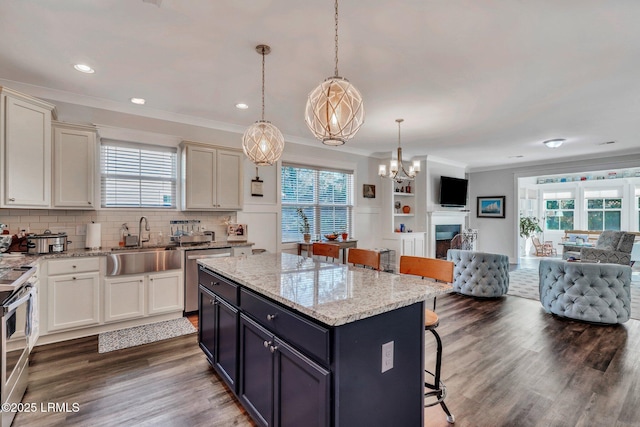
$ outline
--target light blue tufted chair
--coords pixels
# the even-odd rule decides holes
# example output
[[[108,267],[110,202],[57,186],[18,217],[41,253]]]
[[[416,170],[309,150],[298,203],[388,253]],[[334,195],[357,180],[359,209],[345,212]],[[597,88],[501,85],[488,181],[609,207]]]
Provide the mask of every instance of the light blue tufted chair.
[[[509,260],[508,256],[504,255],[473,251],[449,249],[447,255],[447,259],[454,262],[454,277],[453,288],[455,292],[465,295],[482,298],[498,297],[507,293],[509,286]]]
[[[591,322],[609,324],[624,323],[630,318],[631,302],[630,292],[631,274],[631,267],[617,264],[572,262],[558,260],[546,259],[540,261],[539,270],[539,284],[540,300],[545,311],[562,317]]]

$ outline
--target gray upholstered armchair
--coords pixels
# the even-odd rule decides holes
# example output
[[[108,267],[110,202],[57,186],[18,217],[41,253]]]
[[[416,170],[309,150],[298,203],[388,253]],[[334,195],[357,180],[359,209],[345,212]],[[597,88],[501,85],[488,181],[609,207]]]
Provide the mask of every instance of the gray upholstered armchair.
[[[634,243],[635,235],[621,231],[616,231],[606,230],[601,233],[596,243],[595,247],[583,247],[580,251],[580,262],[591,262],[612,263],[624,265],[630,265],[631,261],[631,253]]]
[[[447,259],[454,262],[454,275],[453,290],[460,294],[483,298],[499,297],[507,293],[509,286],[509,260],[508,256],[504,255],[473,251],[449,249],[447,253]]]
[[[550,259],[542,259],[539,265],[539,285],[540,301],[545,311],[563,317],[596,323],[613,324],[626,322],[630,318],[631,304],[630,290],[631,276],[631,267],[614,264],[572,262]]]

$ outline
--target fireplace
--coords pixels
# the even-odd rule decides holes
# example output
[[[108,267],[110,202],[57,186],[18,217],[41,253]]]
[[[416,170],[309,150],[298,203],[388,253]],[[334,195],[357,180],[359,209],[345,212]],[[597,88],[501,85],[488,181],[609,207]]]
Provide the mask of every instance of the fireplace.
[[[461,232],[462,228],[461,224],[443,224],[441,225],[435,225],[435,236],[436,250],[435,257],[441,259],[446,259],[448,249],[450,249],[452,239]]]
[[[433,211],[427,213],[428,217],[427,252],[426,256],[433,258],[446,258],[446,252],[449,248],[450,241],[456,234],[460,233],[464,234],[468,212],[448,210],[446,211]]]

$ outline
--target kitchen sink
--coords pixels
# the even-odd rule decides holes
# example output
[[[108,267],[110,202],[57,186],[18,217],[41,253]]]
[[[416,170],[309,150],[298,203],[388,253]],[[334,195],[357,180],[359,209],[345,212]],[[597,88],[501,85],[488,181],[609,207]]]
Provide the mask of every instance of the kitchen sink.
[[[119,250],[112,253],[107,256],[107,276],[115,276],[131,274],[139,274],[178,269],[182,268],[182,252],[175,250],[171,247],[160,247],[158,248],[132,248],[132,250]]]

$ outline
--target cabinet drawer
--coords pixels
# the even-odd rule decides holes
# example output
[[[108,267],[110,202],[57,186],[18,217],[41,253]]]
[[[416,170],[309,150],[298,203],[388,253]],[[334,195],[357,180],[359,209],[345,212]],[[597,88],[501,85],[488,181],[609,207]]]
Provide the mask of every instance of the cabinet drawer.
[[[315,324],[307,320],[278,304],[267,300],[243,288],[241,292],[241,309],[253,317],[262,325],[297,348],[301,350],[313,359],[325,365],[329,365],[329,330]]]
[[[48,275],[68,274],[84,272],[99,271],[100,267],[100,257],[91,257],[87,258],[75,258],[56,260],[48,260]]]
[[[199,267],[198,278],[199,284],[210,290],[210,291],[223,298],[232,305],[237,307],[239,305],[238,300],[239,286],[236,284],[202,267]]]

